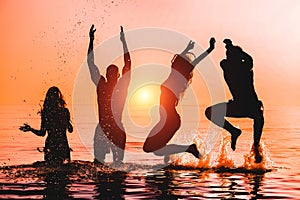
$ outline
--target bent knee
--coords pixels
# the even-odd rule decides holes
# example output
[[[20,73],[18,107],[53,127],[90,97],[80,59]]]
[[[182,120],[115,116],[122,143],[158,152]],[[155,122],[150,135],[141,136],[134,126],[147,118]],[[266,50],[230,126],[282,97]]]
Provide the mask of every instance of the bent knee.
[[[147,153],[154,153],[161,148],[167,144],[163,143],[160,143],[156,141],[155,143],[152,141],[146,140],[146,141],[143,146],[143,151]]]
[[[154,148],[153,148],[149,145],[145,143],[143,146],[143,151],[147,153],[150,153],[155,151]]]
[[[209,119],[211,119],[211,114],[212,110],[211,107],[207,107],[209,108],[206,108],[205,112],[205,116]]]

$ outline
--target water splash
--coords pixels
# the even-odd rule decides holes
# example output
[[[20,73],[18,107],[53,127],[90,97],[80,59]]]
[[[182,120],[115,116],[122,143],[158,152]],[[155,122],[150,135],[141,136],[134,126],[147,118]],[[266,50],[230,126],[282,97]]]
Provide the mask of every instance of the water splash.
[[[215,168],[233,168],[234,166],[234,162],[228,153],[228,151],[227,147],[230,146],[230,142],[231,142],[230,136],[225,136],[223,139],[222,137],[220,149],[220,154],[217,160],[217,164],[216,164]]]
[[[171,168],[178,169],[198,169],[202,171],[205,170],[217,172],[221,172],[242,173],[263,173],[272,171],[272,162],[270,158],[267,154],[266,146],[262,143],[259,151],[263,158],[261,163],[255,163],[254,152],[253,146],[249,153],[244,156],[244,162],[241,166],[237,167],[235,165],[234,160],[231,156],[230,145],[231,139],[229,135],[224,136],[220,142],[219,152],[217,156],[216,161],[212,165],[211,160],[213,156],[213,152],[207,153],[209,148],[207,143],[202,140],[199,135],[195,135],[194,142],[197,146],[202,155],[204,155],[201,159],[197,159],[190,154],[184,153],[170,156],[171,164]]]
[[[204,140],[203,144],[205,144],[205,154],[209,154],[212,150],[214,146],[215,146],[221,135],[221,131],[222,132],[220,128],[213,124],[211,124],[211,128],[209,129],[205,139]]]
[[[259,148],[259,152],[262,156],[262,160],[260,163],[256,163],[255,160],[255,155],[254,148],[253,144],[252,146],[249,153],[245,155],[244,156],[244,162],[242,166],[244,168],[248,170],[266,170],[272,162],[270,158],[267,154],[266,148],[264,144],[262,142]]]
[[[34,180],[44,180],[49,174],[58,173],[68,175],[70,179],[83,180],[92,180],[96,178],[102,174],[108,174],[117,171],[105,165],[97,165],[92,162],[86,161],[82,161],[76,160],[78,161],[73,161],[67,164],[65,164],[59,167],[48,167],[44,161],[39,161],[34,163],[30,165],[22,165],[10,166],[0,167],[0,171],[4,178],[9,182],[13,182],[31,179]]]
[[[173,155],[170,157],[171,163],[171,165],[176,166],[180,166],[193,169],[197,168],[197,169],[201,168],[202,169],[209,169],[211,168],[210,163],[210,155],[208,155],[202,158],[198,159],[191,155],[187,154],[176,154],[178,155]]]
[[[207,169],[211,168],[210,163],[210,155],[207,155],[207,148],[206,143],[204,143],[200,136],[199,132],[194,130],[190,133],[193,135],[194,139],[193,138],[193,143],[196,144],[197,148],[202,156],[202,158],[198,159],[193,156],[193,155],[185,153],[171,155],[170,157],[171,165],[176,166],[180,166],[190,168],[200,168]]]

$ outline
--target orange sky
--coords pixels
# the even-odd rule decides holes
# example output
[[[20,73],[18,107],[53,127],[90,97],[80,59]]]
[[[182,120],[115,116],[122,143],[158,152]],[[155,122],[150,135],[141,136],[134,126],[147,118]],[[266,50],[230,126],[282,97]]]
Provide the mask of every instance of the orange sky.
[[[124,26],[125,30],[131,30],[146,27],[154,27],[171,29],[194,39],[197,43],[206,48],[210,37],[214,36],[217,41],[216,50],[212,52],[211,58],[217,66],[224,55],[224,46],[222,42],[223,38],[230,38],[252,56],[254,60],[255,86],[259,97],[263,100],[265,105],[300,105],[300,82],[299,76],[300,50],[300,12],[300,5],[299,1],[238,1],[205,1],[193,0],[189,1],[169,0],[118,1],[114,0],[106,1],[34,1],[2,0],[0,4],[0,60],[1,64],[0,83],[0,104],[32,104],[37,105],[44,96],[48,88],[55,84],[61,89],[69,105],[72,105],[72,92],[77,73],[85,59],[89,39],[88,32],[91,24],[95,24],[97,29],[95,44],[99,44],[104,40],[118,34],[120,25]],[[172,57],[165,58],[169,63]]]

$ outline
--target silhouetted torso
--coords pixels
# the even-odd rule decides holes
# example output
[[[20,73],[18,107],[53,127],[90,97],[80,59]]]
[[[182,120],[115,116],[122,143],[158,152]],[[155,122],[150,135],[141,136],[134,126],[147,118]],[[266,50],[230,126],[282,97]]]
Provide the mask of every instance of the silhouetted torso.
[[[111,125],[111,120],[113,120],[113,116],[111,106],[112,90],[114,86],[115,85],[111,86],[108,84],[103,76],[102,75],[98,83],[97,90],[98,108],[99,122],[102,128],[105,128]]]
[[[111,99],[112,104],[113,112],[115,120],[118,124],[118,125],[122,126],[122,116],[128,92],[129,82],[130,84],[131,73],[129,69],[127,72],[127,67],[128,63],[126,63],[125,66],[122,71],[122,75],[119,79],[118,82],[115,87],[114,91],[112,95],[112,101]]]
[[[179,55],[175,55],[175,56],[172,62],[171,68],[171,72],[168,78],[162,83],[161,88],[161,93],[160,104],[166,107],[170,107],[170,108],[174,107],[174,103],[176,107],[180,99],[180,95],[185,91],[188,85],[188,83],[191,77],[191,73],[193,70],[193,65],[191,64],[185,59]]]
[[[258,100],[258,98],[254,88],[253,81],[253,73],[252,68],[253,66],[252,59],[247,61],[237,60],[231,60],[223,59],[220,64],[222,68],[224,73],[224,77],[226,82],[233,97],[233,100],[242,104],[256,103]]]
[[[48,133],[45,143],[45,160],[50,162],[54,161],[58,161],[60,162],[66,160],[70,160],[70,150],[66,134],[67,129],[70,119],[70,114],[68,109],[66,108],[54,108],[46,112],[47,111],[42,111],[42,127],[46,128],[46,129]]]
[[[107,129],[114,128],[116,125],[121,126],[122,122],[121,123],[122,115],[126,98],[129,81],[123,79],[127,79],[130,77],[126,78],[122,77],[119,79],[119,83],[115,85],[108,82],[106,80],[103,76],[101,76],[97,88],[98,109],[99,119],[100,126],[104,129],[109,128]]]

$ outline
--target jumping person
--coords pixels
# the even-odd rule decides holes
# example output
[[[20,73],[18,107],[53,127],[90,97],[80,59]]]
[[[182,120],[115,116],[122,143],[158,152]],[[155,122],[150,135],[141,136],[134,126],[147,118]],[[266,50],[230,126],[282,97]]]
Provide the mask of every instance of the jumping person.
[[[124,66],[122,70],[122,77],[120,78],[119,70],[117,66],[112,64],[107,67],[106,72],[106,78],[100,74],[98,67],[94,64],[94,55],[93,48],[94,34],[96,30],[92,24],[89,34],[90,38],[87,61],[92,81],[97,88],[97,98],[99,121],[95,131],[94,144],[95,162],[103,163],[107,152],[108,152],[109,148],[112,150],[114,163],[119,166],[122,162],[124,157],[124,152],[126,140],[126,136],[122,122],[122,115],[127,94],[131,75],[131,61],[122,26],[121,25],[120,39],[123,45],[124,57]]]
[[[66,130],[71,133],[73,132],[73,127],[71,123],[69,110],[66,108],[66,104],[64,100],[60,90],[55,86],[48,89],[42,108],[40,112],[41,116],[41,125],[40,130],[32,128],[31,126],[26,123],[18,129],[25,132],[31,131],[38,136],[45,136],[46,132],[48,133],[45,143],[44,152],[44,159],[48,165],[61,165],[66,161],[70,161],[70,149],[67,138],[66,134]]]
[[[197,158],[202,157],[197,149],[196,144],[186,145],[167,144],[171,139],[180,127],[181,123],[180,115],[177,112],[176,108],[183,94],[189,85],[192,78],[192,74],[193,70],[198,63],[203,59],[214,49],[215,43],[215,39],[211,37],[210,42],[210,47],[203,53],[198,57],[192,61],[190,57],[193,54],[188,51],[194,48],[194,42],[190,41],[187,46],[185,50],[179,55],[175,55],[172,61],[171,72],[166,80],[162,84],[160,87],[161,91],[160,100],[160,107],[159,111],[160,115],[160,120],[154,127],[149,134],[143,146],[143,150],[146,152],[154,152],[155,155],[168,157],[169,155],[183,152],[187,152],[193,154]]]
[[[235,127],[226,120],[225,117],[229,117],[242,118],[247,117],[254,120],[254,143],[255,161],[260,164],[262,157],[259,152],[259,147],[264,123],[263,108],[262,102],[258,98],[254,88],[253,79],[253,60],[251,56],[246,53],[239,47],[233,45],[231,40],[225,39],[224,41],[226,50],[226,58],[221,61],[220,65],[224,73],[224,77],[226,82],[233,97],[233,99],[226,102],[217,104],[207,108],[205,112],[207,118],[217,125],[228,131],[231,135],[231,146],[232,150],[236,150],[236,143],[238,138],[241,134],[241,130]]]

